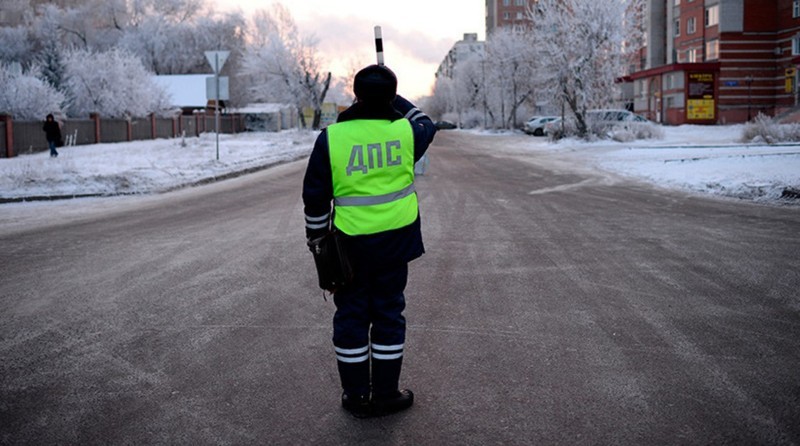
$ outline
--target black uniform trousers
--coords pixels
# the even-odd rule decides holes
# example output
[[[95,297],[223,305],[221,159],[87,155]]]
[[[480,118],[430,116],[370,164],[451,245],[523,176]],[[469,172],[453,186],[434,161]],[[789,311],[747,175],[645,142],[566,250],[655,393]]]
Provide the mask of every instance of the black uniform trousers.
[[[405,307],[404,291],[408,276],[408,263],[388,266],[357,265],[353,283],[335,292],[334,301],[337,309],[333,321],[334,330],[333,341],[341,381],[344,392],[350,395],[369,395],[370,391],[377,397],[394,395],[398,389],[405,337],[405,319],[402,313]]]

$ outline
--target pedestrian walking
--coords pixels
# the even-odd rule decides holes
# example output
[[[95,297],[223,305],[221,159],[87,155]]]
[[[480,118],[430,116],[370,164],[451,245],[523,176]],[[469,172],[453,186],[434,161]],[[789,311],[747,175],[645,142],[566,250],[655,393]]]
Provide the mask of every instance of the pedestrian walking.
[[[55,120],[53,114],[47,114],[43,127],[50,152],[50,157],[57,157],[58,155],[56,148],[62,146],[62,137],[59,123]]]
[[[382,416],[412,407],[414,398],[413,391],[399,388],[406,332],[404,292],[408,276],[408,263],[424,253],[418,204],[414,184],[414,164],[424,155],[436,132],[435,126],[429,117],[404,98],[396,94],[397,78],[391,70],[383,65],[370,65],[357,73],[354,79],[355,103],[339,115],[337,122],[321,132],[316,141],[308,163],[303,186],[307,238],[317,240],[331,231],[338,231],[347,250],[353,272],[353,281],[332,292],[336,309],[333,320],[333,344],[343,391],[342,407],[357,417]]]

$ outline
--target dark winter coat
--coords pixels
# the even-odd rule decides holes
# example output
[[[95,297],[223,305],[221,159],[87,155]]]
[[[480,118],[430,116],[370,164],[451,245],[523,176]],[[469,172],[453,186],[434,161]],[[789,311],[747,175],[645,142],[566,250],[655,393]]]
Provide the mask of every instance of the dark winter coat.
[[[43,127],[43,131],[45,132],[47,141],[50,142],[60,143],[62,137],[60,127],[58,122],[54,121],[45,121]]]
[[[348,237],[348,245],[354,264],[389,265],[408,262],[422,255],[424,250],[421,232],[420,220],[419,216],[412,224],[401,228],[374,234]],[[329,154],[327,131],[323,130],[316,140],[305,175],[303,187],[303,196],[307,224],[318,221],[319,217],[332,214],[333,185]],[[436,132],[436,127],[428,116],[421,112],[410,102],[398,95],[392,104],[377,108],[358,102],[340,114],[336,122],[342,122],[359,119],[377,119],[393,121],[405,117],[411,121],[414,140],[415,161],[419,160],[425,153]],[[310,240],[325,234],[326,229],[310,229],[306,227],[306,235]]]

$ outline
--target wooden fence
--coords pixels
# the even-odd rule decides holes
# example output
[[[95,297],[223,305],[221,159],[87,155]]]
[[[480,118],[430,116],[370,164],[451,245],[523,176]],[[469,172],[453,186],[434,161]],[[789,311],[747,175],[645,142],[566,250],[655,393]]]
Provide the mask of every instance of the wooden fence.
[[[88,119],[67,119],[60,123],[64,140],[73,139],[75,145],[81,145],[179,137],[185,133],[186,136],[198,136],[202,133],[215,131],[215,116],[211,114],[182,115],[172,118],[159,118],[154,115],[146,118],[124,119],[102,119],[94,114]],[[0,114],[0,158],[49,150],[43,129],[43,121],[14,121],[11,116]],[[240,113],[220,115],[220,133],[233,134],[251,130],[264,131],[278,131],[296,126],[297,120],[289,110],[255,116]],[[250,123],[255,121],[260,125],[255,129]]]

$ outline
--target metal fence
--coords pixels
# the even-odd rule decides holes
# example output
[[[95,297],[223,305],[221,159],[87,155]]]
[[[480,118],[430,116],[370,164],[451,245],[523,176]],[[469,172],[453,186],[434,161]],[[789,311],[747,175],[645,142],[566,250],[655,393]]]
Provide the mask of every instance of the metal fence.
[[[67,144],[81,145],[179,137],[183,135],[188,136],[198,136],[202,133],[215,131],[215,115],[199,114],[183,115],[173,118],[158,118],[154,116],[130,119],[102,119],[96,116],[89,119],[67,119],[61,122],[62,136]],[[42,121],[15,121],[8,116],[0,115],[0,158],[22,154],[39,152],[48,150]],[[278,131],[297,126],[296,114],[288,109],[266,114],[258,114],[257,121],[271,123],[258,129],[247,124],[253,120],[251,114],[220,114],[219,132],[232,134],[248,131]]]

